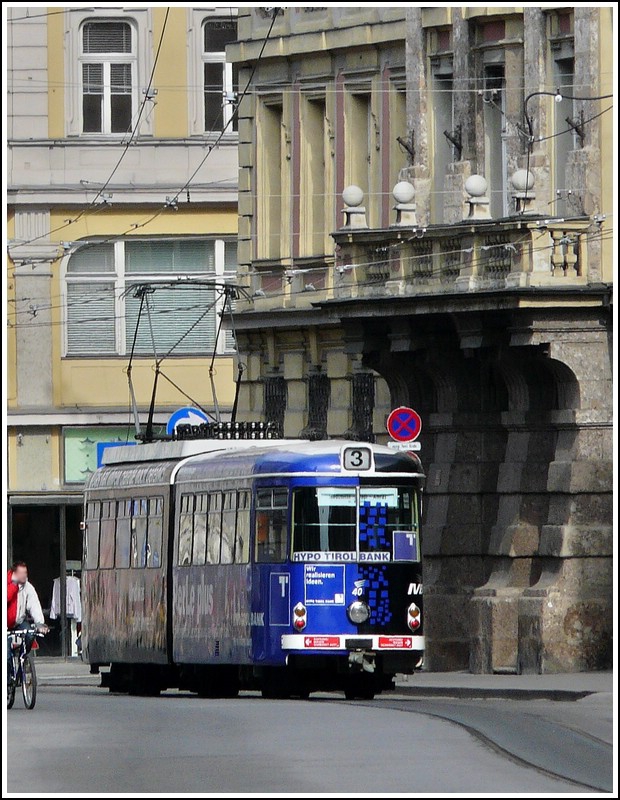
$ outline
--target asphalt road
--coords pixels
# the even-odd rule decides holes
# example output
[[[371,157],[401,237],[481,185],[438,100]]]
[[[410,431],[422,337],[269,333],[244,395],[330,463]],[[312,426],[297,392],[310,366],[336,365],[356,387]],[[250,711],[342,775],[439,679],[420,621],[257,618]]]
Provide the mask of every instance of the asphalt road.
[[[154,699],[113,695],[95,687],[42,686],[35,710],[26,712],[19,696],[8,715],[7,791],[25,793],[240,792],[333,793],[439,792],[476,793],[572,793],[605,788],[608,774],[611,788],[612,746],[548,718],[540,707],[537,714],[523,709],[523,703],[504,701],[479,702],[401,697],[386,694],[372,703],[348,703],[339,696],[314,695],[310,701],[272,701],[248,694],[234,700],[201,699],[172,691]],[[549,773],[565,774],[572,755],[572,782]]]

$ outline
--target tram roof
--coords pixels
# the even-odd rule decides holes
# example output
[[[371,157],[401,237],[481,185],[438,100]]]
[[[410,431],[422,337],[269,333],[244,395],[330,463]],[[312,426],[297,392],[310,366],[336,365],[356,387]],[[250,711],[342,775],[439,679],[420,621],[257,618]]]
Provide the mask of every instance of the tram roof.
[[[423,475],[420,461],[382,445],[355,442],[339,439],[314,441],[291,439],[268,439],[263,440],[198,440],[167,442],[156,442],[142,445],[110,448],[104,455],[105,466],[147,464],[151,462],[173,461],[181,462],[178,476],[217,463],[216,471],[228,464],[251,461],[251,473],[256,476],[281,473],[330,473],[343,476],[340,464],[340,453],[344,447],[362,446],[372,448],[376,467],[371,474],[395,472]]]

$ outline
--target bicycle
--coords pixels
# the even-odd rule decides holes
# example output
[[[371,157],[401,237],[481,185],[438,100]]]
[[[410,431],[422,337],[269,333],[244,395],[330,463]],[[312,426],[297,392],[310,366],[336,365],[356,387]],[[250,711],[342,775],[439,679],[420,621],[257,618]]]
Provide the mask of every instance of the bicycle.
[[[44,634],[35,627],[31,627],[21,630],[11,630],[7,632],[10,655],[8,672],[7,697],[7,709],[11,709],[14,703],[16,690],[21,685],[24,703],[27,709],[32,710],[36,705],[37,685],[36,673],[33,656],[30,650],[38,648],[37,636],[42,638]]]

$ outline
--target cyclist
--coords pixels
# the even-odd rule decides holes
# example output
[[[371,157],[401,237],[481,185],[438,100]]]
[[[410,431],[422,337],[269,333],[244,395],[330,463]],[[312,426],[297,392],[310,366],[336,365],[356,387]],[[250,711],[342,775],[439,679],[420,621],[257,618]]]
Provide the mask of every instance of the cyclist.
[[[26,563],[22,561],[14,563],[7,576],[7,623],[9,630],[23,630],[29,627],[28,618],[31,618],[34,624],[41,633],[47,633],[50,629],[46,626],[41,605],[35,588],[28,580],[28,571]],[[10,646],[7,650],[8,663],[11,667]],[[29,635],[28,650],[35,636]]]

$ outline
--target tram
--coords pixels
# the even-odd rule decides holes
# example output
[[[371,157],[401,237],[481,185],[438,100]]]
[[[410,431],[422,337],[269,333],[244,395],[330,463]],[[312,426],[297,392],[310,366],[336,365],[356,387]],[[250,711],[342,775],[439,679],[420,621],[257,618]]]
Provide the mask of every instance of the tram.
[[[85,486],[82,655],[94,671],[103,666],[102,683],[114,691],[153,695],[173,686],[207,696],[234,696],[242,689],[257,689],[266,697],[308,696],[312,691],[343,690],[347,698],[371,698],[392,685],[395,673],[411,673],[422,666],[424,643],[420,516],[424,477],[418,455],[378,445],[339,440],[317,442],[269,439],[172,441],[107,448],[103,464]]]

